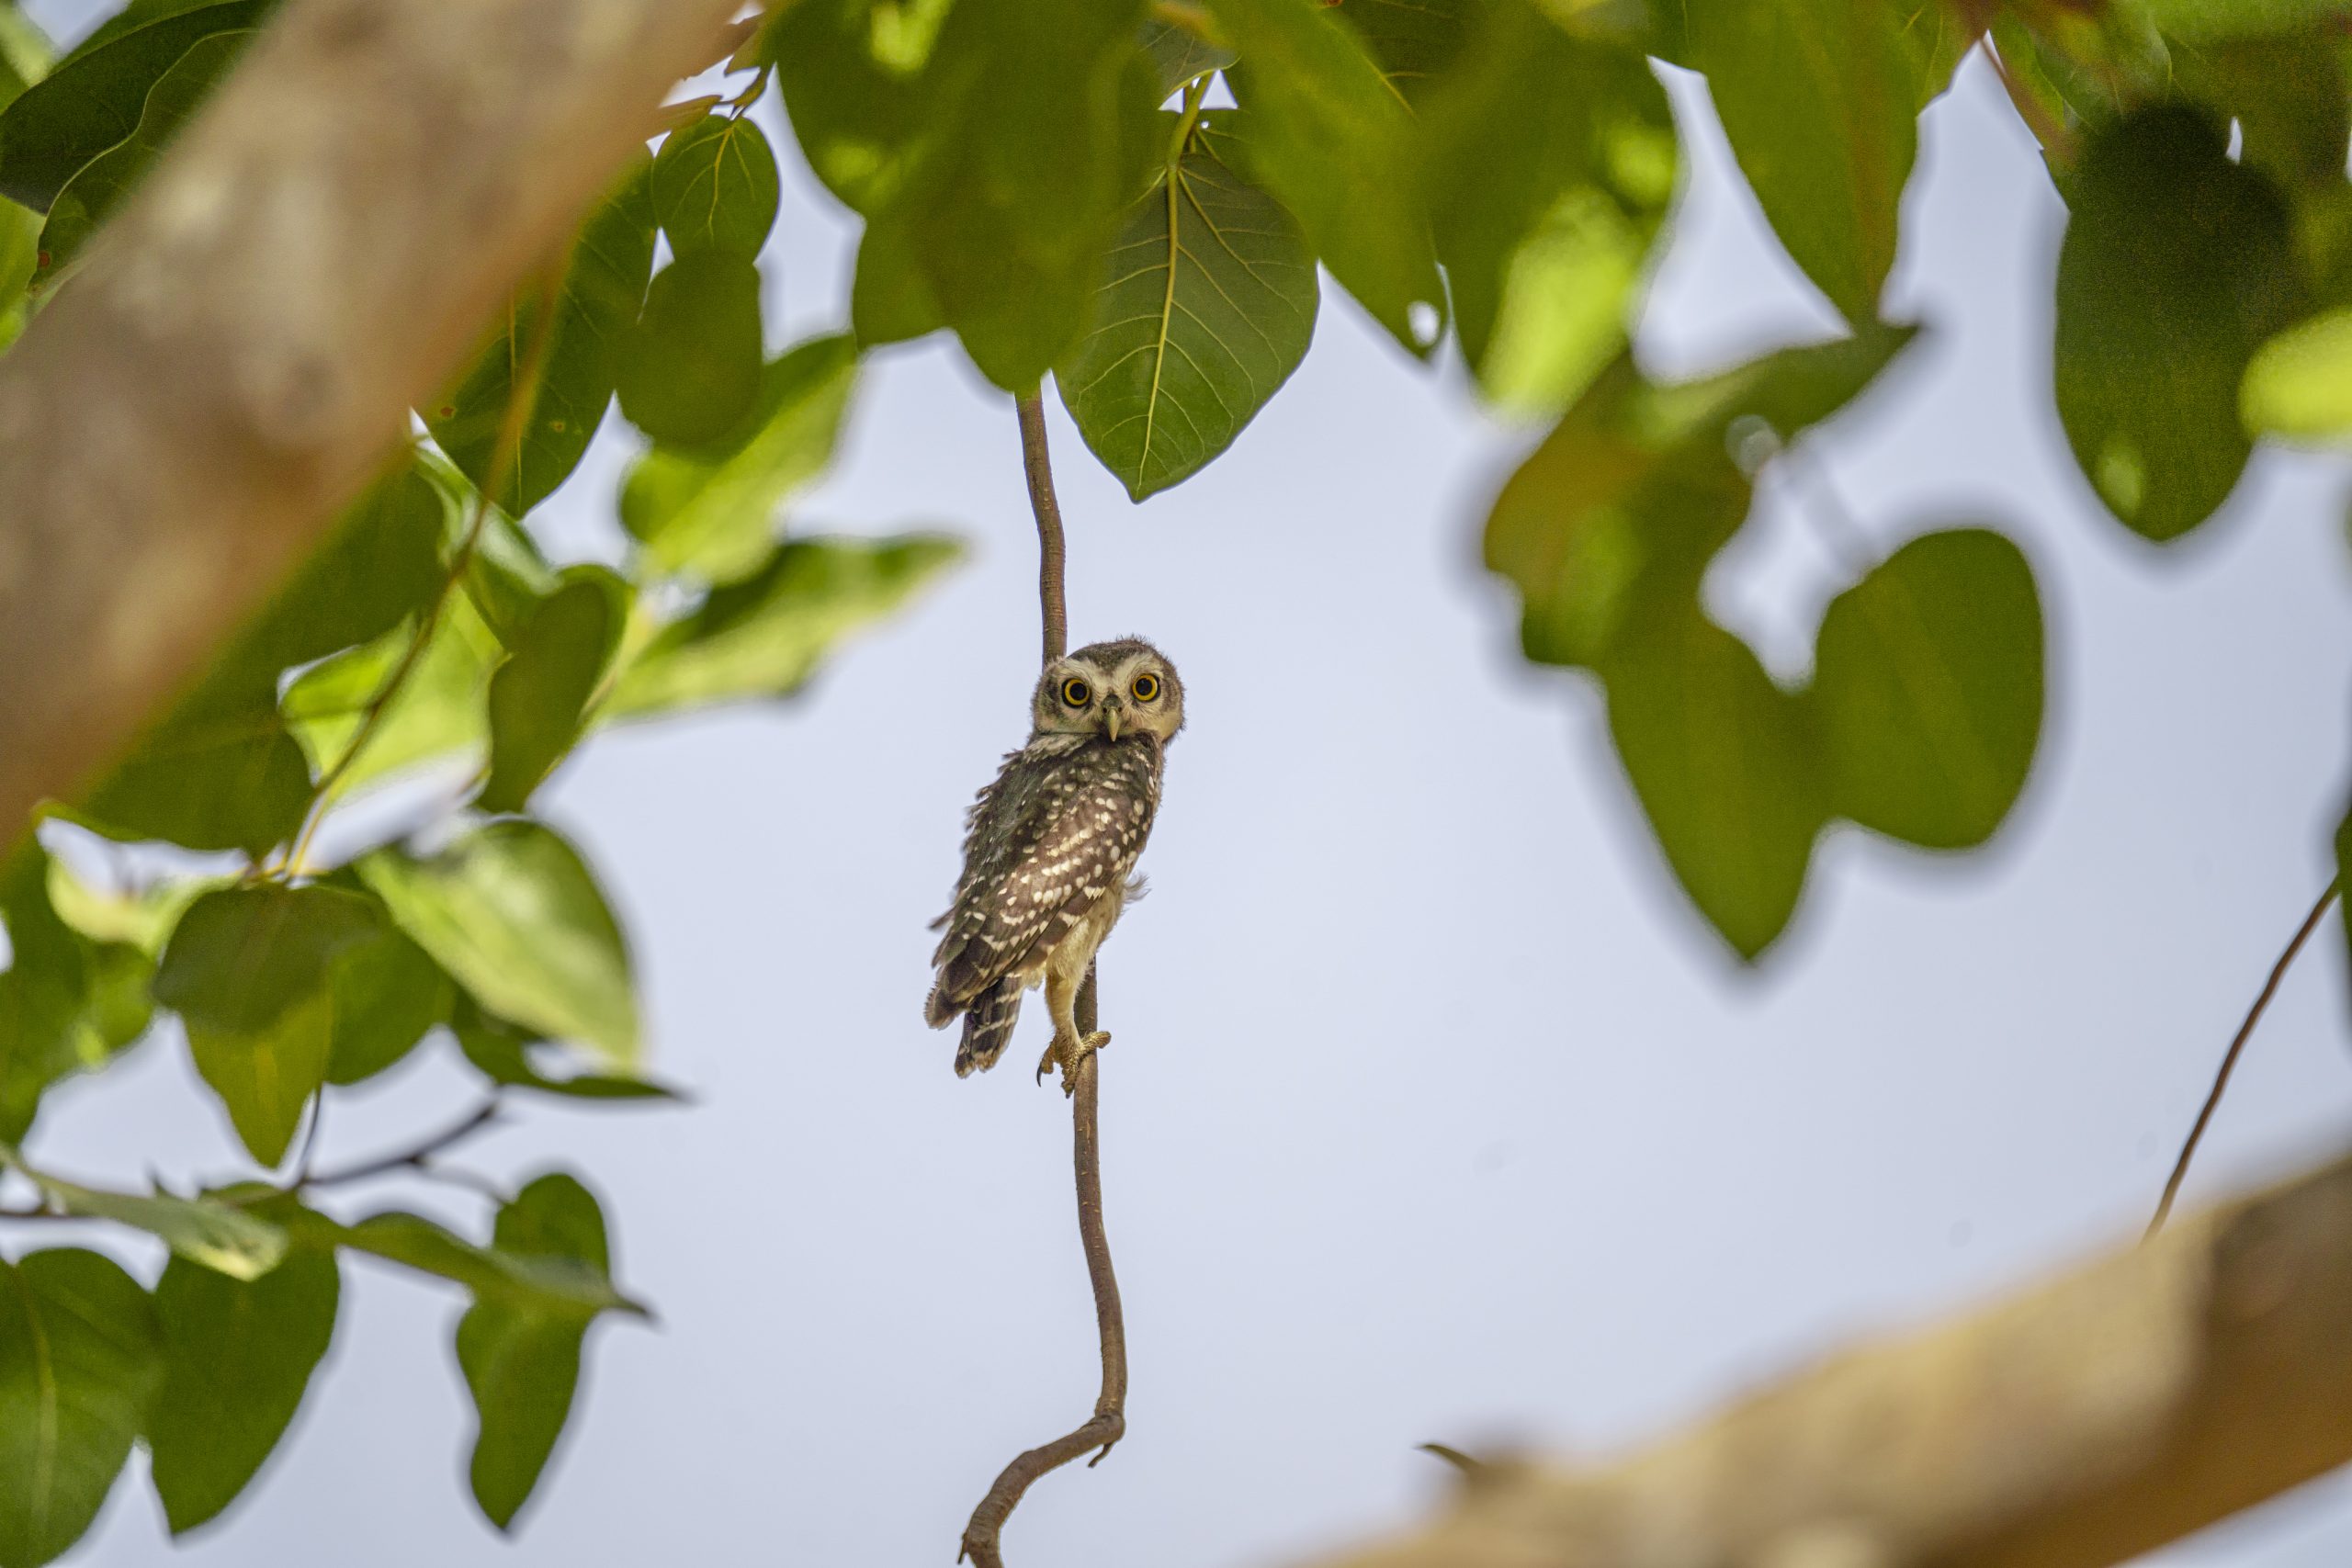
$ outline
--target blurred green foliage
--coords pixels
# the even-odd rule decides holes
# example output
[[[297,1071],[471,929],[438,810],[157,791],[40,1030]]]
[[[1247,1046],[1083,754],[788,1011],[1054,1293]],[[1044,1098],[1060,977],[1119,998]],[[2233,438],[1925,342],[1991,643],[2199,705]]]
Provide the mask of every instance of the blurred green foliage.
[[[0,1568],[48,1562],[84,1532],[137,1440],[175,1531],[212,1520],[262,1472],[334,1336],[342,1265],[356,1256],[443,1280],[469,1297],[455,1349],[480,1417],[469,1474],[485,1517],[509,1529],[536,1490],[572,1409],[588,1326],[642,1310],[615,1284],[604,1210],[579,1179],[557,1172],[498,1198],[486,1241],[396,1209],[338,1218],[317,1197],[352,1176],[424,1175],[446,1148],[510,1104],[656,1102],[627,934],[587,858],[530,809],[574,752],[608,725],[797,693],[848,637],[900,609],[958,557],[952,539],[802,534],[786,519],[832,460],[869,348],[944,330],[1001,388],[1025,394],[1050,375],[1087,445],[1138,502],[1199,471],[1240,439],[1308,354],[1328,274],[1418,364],[1454,342],[1477,396],[1541,432],[1485,520],[1485,562],[1518,593],[1527,658],[1587,672],[1667,865],[1736,953],[1762,955],[1794,918],[1821,833],[1842,821],[1928,852],[1968,851],[1996,835],[2030,778],[2046,708],[2042,590],[1998,519],[1916,528],[1883,556],[1831,517],[1842,572],[1804,682],[1781,681],[1705,608],[1708,572],[1810,431],[1872,396],[1917,330],[1882,316],[1924,110],[1979,51],[2039,141],[2071,218],[2054,275],[2051,396],[2090,494],[2141,540],[2178,540],[2222,508],[2258,440],[2352,437],[2352,110],[2344,50],[2352,0],[795,0],[731,62],[733,96],[698,100],[587,215],[560,263],[516,284],[469,367],[417,411],[424,434],[115,767],[0,862],[0,1172],[18,1201],[153,1237],[170,1257],[152,1292],[95,1251],[52,1249],[0,1265]],[[0,346],[52,290],[268,20],[267,0],[136,0],[62,61],[14,7],[0,6]],[[1700,73],[1771,231],[1848,330],[1685,382],[1654,378],[1631,344],[1687,164],[1657,62]],[[181,1039],[255,1170],[215,1191],[109,1192],[64,1179],[30,1153],[47,1092],[165,1032]],[[844,329],[770,353],[760,258],[781,208],[777,151],[745,112],[773,80],[808,167],[865,224]],[[424,1051],[451,1051],[482,1083],[483,1110],[379,1171],[313,1164],[320,1102]],[[642,444],[615,498],[624,534],[606,560],[549,560],[538,524],[616,404]],[[427,807],[413,831],[388,843],[318,830],[356,798],[403,785]]]

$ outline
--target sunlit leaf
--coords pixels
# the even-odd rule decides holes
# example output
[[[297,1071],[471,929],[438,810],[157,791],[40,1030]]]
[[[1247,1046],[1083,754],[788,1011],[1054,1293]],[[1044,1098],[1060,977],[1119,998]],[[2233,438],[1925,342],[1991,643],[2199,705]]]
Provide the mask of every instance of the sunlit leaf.
[[[1831,604],[1821,629],[1811,693],[1836,811],[1866,827],[1923,848],[1963,849],[1984,842],[1996,829],[2021,791],[2039,740],[2043,706],[2043,623],[2031,570],[2015,544],[1986,528],[1945,530],[1912,539]]]
[[[340,1291],[338,1264],[331,1252],[305,1249],[293,1253],[266,1276],[248,1282],[175,1259],[166,1267],[155,1289],[155,1306],[164,1335],[165,1371],[145,1433],[153,1456],[152,1477],[172,1532],[183,1533],[216,1517],[243,1492],[273,1451],[300,1407],[315,1370],[330,1346],[336,1322]]]
[[[43,1174],[28,1173],[53,1206],[68,1213],[107,1220],[142,1230],[162,1239],[175,1254],[207,1271],[241,1280],[255,1280],[278,1267],[287,1253],[288,1240],[282,1229],[243,1211],[213,1200],[115,1192],[85,1187]]]
[[[1714,103],[1736,158],[1773,229],[1798,265],[1849,321],[1860,325],[1877,320],[1878,299],[1895,256],[1900,201],[1916,153],[1914,63],[1894,6],[1877,0],[1690,0],[1685,8],[1692,64],[1707,74]]]
[[[876,0],[797,0],[774,9],[760,39],[761,53],[775,71],[797,141],[817,176],[840,200],[869,219],[897,197],[917,157],[927,97],[922,80],[949,6],[935,0],[900,6]]]
[[[2132,115],[2091,139],[2067,193],[2073,211],[2058,265],[2054,347],[2056,403],[2077,463],[2111,513],[2141,536],[2160,543],[2188,532],[2222,506],[2252,451],[2238,413],[2240,385],[2257,349],[2291,315],[2301,291],[2286,204],[2269,177],[2228,158],[2221,128],[2188,107],[2166,105]]]
[[[1056,384],[1088,445],[1137,502],[1184,479],[1222,452],[1298,366],[1311,340],[1318,299],[1315,264],[1294,220],[1273,198],[1233,175],[1205,144],[1188,149],[1133,211],[1110,254],[1092,329],[1056,370]]]
[[[616,366],[621,408],[630,421],[655,442],[690,449],[705,448],[721,441],[741,423],[759,393],[763,352],[758,269],[747,256],[716,249],[688,253],[654,276],[645,298],[642,316],[625,334]]]
[[[620,509],[624,524],[644,547],[649,562],[663,572],[684,572],[714,583],[730,582],[756,570],[774,551],[777,511],[791,495],[822,472],[833,454],[856,377],[857,349],[847,336],[832,336],[804,342],[763,370],[760,395],[741,440],[722,457],[707,457],[654,449],[639,459],[624,482]]]
[[[487,1517],[502,1529],[508,1529],[536,1486],[571,1413],[590,1314],[506,1300],[478,1301],[456,1333],[458,1354],[480,1421],[470,1462],[471,1490]],[[507,1257],[560,1260],[602,1279],[610,1277],[609,1252],[602,1211],[587,1190],[568,1174],[548,1174],[536,1179],[499,1212],[493,1245]]]
[[[1213,0],[1210,8],[1231,38],[1243,62],[1227,73],[1241,107],[1230,122],[1235,146],[1219,153],[1246,178],[1272,193],[1296,219],[1313,249],[1341,285],[1409,352],[1424,357],[1435,348],[1444,325],[1444,297],[1417,182],[1399,175],[1413,168],[1410,115],[1351,30],[1316,0]]]
[[[775,158],[763,133],[747,115],[713,114],[669,136],[657,154],[651,176],[653,215],[677,255],[717,250],[748,258],[756,257],[774,225],[779,204],[779,178]]]
[[[1526,0],[1498,0],[1458,69],[1441,79],[1421,101],[1423,178],[1440,255],[1446,265],[1463,353],[1488,399],[1515,412],[1555,412],[1567,405],[1623,345],[1635,290],[1675,188],[1678,153],[1672,118],[1663,90],[1639,50],[1570,37]]]
[[[409,768],[429,763],[479,760],[489,746],[488,693],[506,648],[482,618],[472,595],[454,595],[440,616],[426,648],[390,699],[359,759],[339,776],[338,792],[346,795]],[[283,713],[304,751],[322,773],[343,759],[414,638],[413,627],[405,625],[370,643],[321,663],[291,682],[283,700]]]
[[[621,678],[602,715],[609,718],[638,716],[737,700],[784,696],[798,689],[834,642],[898,608],[935,574],[959,558],[960,547],[944,536],[915,536],[888,540],[797,539],[779,547],[764,568],[743,581],[715,590],[697,610],[663,628],[640,650]]]
[[[584,1315],[607,1309],[643,1316],[645,1308],[616,1290],[604,1272],[568,1257],[510,1253],[464,1241],[431,1220],[397,1211],[376,1214],[346,1226],[308,1211],[288,1225],[301,1244],[319,1247],[337,1246],[465,1286],[477,1299],[506,1302],[526,1311]]]
[[[494,674],[490,689],[491,770],[477,803],[482,810],[503,813],[522,810],[534,790],[567,755],[582,732],[586,712],[618,648],[630,604],[628,584],[605,568],[583,566],[567,570],[563,586],[541,604],[513,645],[510,658]]]
[[[501,820],[478,828],[432,856],[421,858],[397,848],[376,852],[357,863],[358,872],[384,900],[401,927],[487,1010],[552,1038],[579,1043],[624,1066],[634,1060],[639,1047],[639,1021],[627,944],[594,878],[574,850],[551,829],[530,820]]]
[[[557,488],[575,468],[605,415],[615,390],[617,346],[638,318],[651,269],[654,243],[650,158],[640,156],[582,228],[557,292],[531,420],[492,499],[511,514],[521,515]],[[539,337],[542,284],[526,280],[507,301],[487,346],[460,380],[421,411],[435,441],[476,486],[487,486],[515,383]]]
[[[1828,797],[1799,701],[1774,684],[1750,649],[1691,607],[1647,620],[1612,645],[1603,667],[1611,736],[1669,865],[1695,905],[1744,959],[1754,960],[1781,934],[1802,892],[1814,840],[1829,818]]]
[[[191,48],[209,37],[253,28],[270,7],[264,0],[232,0],[178,12],[130,29],[85,53],[79,51],[0,111],[0,194],[43,212],[84,167],[133,133],[151,89]]]
[[[149,1297],[119,1266],[97,1253],[75,1248],[35,1252],[14,1265],[0,1261],[0,1566],[39,1568],[74,1546],[95,1518],[143,1426],[164,1368],[161,1335]]]

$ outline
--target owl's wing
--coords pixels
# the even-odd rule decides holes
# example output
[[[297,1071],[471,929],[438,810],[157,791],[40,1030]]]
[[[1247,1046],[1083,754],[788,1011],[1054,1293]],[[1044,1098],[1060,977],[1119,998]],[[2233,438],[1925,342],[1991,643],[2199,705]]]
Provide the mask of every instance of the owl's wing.
[[[1148,838],[1157,801],[1157,755],[1154,747],[1091,745],[1063,755],[1012,759],[978,804],[967,842],[966,872],[934,960],[940,973],[930,1011],[942,1023],[1002,976],[1031,965],[1104,896],[1116,896]]]

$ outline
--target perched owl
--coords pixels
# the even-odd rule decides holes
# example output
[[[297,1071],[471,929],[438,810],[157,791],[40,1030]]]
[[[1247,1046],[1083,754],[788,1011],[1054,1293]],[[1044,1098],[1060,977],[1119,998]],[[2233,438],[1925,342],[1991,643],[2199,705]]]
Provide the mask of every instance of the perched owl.
[[[1108,1042],[1107,1033],[1080,1037],[1074,1017],[1074,1002],[1097,952],[1135,891],[1130,875],[1151,830],[1160,794],[1165,747],[1183,725],[1183,691],[1171,664],[1146,641],[1129,638],[1083,647],[1049,665],[1035,691],[1032,736],[978,795],[968,815],[963,869],[951,908],[933,927],[946,931],[933,958],[938,975],[924,1013],[934,1029],[965,1019],[955,1068],[960,1077],[992,1066],[1010,1041],[1024,991],[1044,982],[1055,1035],[1037,1073],[1059,1064],[1069,1091],[1080,1056]]]

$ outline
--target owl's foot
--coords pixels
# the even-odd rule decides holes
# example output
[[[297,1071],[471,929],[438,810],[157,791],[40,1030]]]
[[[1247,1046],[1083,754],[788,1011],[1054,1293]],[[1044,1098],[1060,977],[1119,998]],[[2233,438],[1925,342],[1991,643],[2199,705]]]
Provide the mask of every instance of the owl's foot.
[[[1040,1083],[1047,1073],[1058,1067],[1062,1076],[1061,1085],[1067,1096],[1074,1094],[1078,1064],[1085,1057],[1107,1045],[1112,1038],[1108,1032],[1099,1032],[1080,1036],[1066,1036],[1057,1034],[1041,1059],[1035,1077]]]

